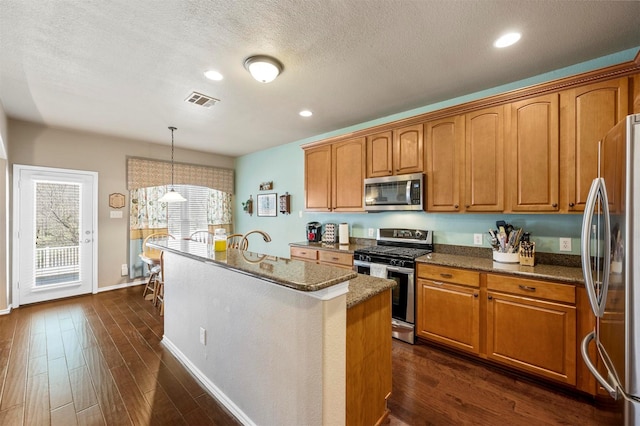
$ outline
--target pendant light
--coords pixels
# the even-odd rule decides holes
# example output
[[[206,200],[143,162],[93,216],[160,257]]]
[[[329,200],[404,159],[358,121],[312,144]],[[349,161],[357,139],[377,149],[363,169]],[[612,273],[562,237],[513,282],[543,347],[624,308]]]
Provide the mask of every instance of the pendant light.
[[[178,202],[183,202],[187,200],[177,192],[175,192],[174,185],[174,131],[178,129],[172,126],[168,127],[171,131],[171,186],[170,190],[165,193],[158,201],[165,203]]]

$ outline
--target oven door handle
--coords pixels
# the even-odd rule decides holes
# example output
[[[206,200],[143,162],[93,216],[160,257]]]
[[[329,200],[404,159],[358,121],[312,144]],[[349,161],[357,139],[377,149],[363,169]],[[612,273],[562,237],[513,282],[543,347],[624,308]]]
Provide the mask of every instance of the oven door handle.
[[[387,266],[387,271],[389,271],[407,274],[413,274],[414,270],[409,268],[405,268],[392,266]]]

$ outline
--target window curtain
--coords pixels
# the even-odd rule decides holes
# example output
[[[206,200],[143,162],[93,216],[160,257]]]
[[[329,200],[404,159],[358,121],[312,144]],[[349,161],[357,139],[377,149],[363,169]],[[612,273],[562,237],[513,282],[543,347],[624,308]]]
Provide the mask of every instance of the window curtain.
[[[179,163],[174,163],[174,183],[177,184],[201,186],[210,188],[230,194],[234,194],[234,171],[230,169],[217,168],[213,167]],[[171,162],[156,160],[133,157],[127,158],[127,189],[130,190],[141,188],[164,186],[171,183]]]
[[[130,192],[130,262],[129,275],[131,279],[143,276],[147,272],[138,255],[142,250],[142,243],[145,237],[151,233],[168,230],[167,204],[158,201],[168,189],[167,185],[171,182],[171,162],[131,157],[127,161],[127,186]],[[174,163],[174,183],[178,192],[182,192],[182,186],[189,193],[188,187],[206,187],[207,209],[207,224],[208,228],[223,227],[228,229],[232,228],[232,197],[234,186],[234,177],[233,170],[178,163]]]

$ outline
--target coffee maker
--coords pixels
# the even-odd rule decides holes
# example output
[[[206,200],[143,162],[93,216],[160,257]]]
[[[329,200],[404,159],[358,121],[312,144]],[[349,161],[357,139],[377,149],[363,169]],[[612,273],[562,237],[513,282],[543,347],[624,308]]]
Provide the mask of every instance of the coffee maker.
[[[322,237],[321,233],[322,225],[318,222],[309,222],[306,226],[306,230],[307,238],[309,242],[320,242]]]

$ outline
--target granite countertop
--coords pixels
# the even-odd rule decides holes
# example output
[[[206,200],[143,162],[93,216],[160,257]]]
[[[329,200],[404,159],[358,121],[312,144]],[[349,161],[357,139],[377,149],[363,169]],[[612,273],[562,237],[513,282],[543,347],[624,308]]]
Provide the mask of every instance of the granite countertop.
[[[584,284],[584,280],[582,269],[577,267],[542,264],[538,264],[534,266],[522,266],[518,264],[512,264],[496,262],[489,258],[484,258],[471,256],[439,253],[434,253],[427,255],[416,258],[416,262],[421,263],[462,268],[488,272],[516,275],[528,278],[551,280],[577,284]]]
[[[188,240],[169,240],[164,238],[151,240],[147,243],[150,247],[185,256],[200,261],[213,264],[280,285],[302,291],[317,291],[355,278],[359,275],[352,270],[342,268],[323,265],[298,260],[294,260],[233,249],[221,252],[214,251],[212,245]]]
[[[373,277],[363,274],[359,274],[355,279],[350,280],[349,285],[349,291],[347,294],[347,309],[357,305],[382,292],[393,288],[397,286],[397,283],[393,280],[381,278]]]

